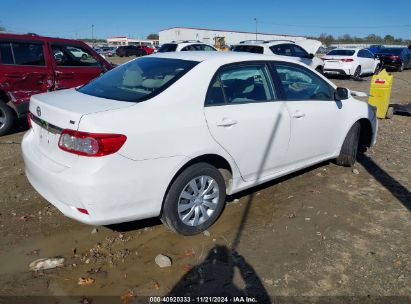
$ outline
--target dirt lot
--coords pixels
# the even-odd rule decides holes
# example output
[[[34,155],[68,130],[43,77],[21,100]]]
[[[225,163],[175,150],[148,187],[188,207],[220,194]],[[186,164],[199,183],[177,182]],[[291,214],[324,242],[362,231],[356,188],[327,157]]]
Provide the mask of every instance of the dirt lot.
[[[381,120],[377,145],[367,152],[353,169],[340,167],[330,161],[230,198],[221,218],[207,233],[192,237],[182,237],[169,231],[156,219],[108,227],[91,227],[66,218],[36,193],[26,179],[20,149],[23,131],[0,138],[0,295],[69,295],[84,296],[111,295],[124,302],[133,295],[199,294],[212,295],[223,293],[253,295],[257,292],[263,297],[272,296],[411,296],[411,149],[411,117],[395,115],[392,120]],[[395,74],[392,100],[396,103],[411,103],[411,70]],[[39,258],[61,256],[65,258],[65,267],[34,273],[29,271],[28,263]],[[369,92],[370,77],[362,81],[339,79],[333,80],[340,86]],[[153,260],[159,252],[169,256],[173,262],[171,267],[160,269]],[[84,286],[78,284],[80,277],[95,279],[91,284]]]

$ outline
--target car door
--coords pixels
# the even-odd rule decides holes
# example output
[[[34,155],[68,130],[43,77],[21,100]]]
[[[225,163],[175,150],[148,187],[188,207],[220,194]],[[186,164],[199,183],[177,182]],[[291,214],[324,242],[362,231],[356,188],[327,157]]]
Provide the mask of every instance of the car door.
[[[359,58],[361,67],[362,73],[370,73],[374,72],[373,68],[374,62],[375,61],[370,59],[368,55],[368,51],[364,49],[360,50],[359,49],[357,57]]]
[[[5,91],[10,93],[17,103],[28,101],[31,95],[44,92],[50,89],[53,83],[53,77],[47,50],[43,42],[36,40],[6,40],[2,39],[0,42],[0,87]]]
[[[266,63],[256,62],[258,63],[244,63],[227,66],[219,70],[211,82],[207,94],[204,111],[210,132],[214,138],[232,157],[236,163],[245,181],[261,180],[277,171],[281,170],[285,161],[290,137],[290,117],[284,102],[278,100],[277,90],[271,79],[269,68]]]
[[[291,135],[289,149],[287,153],[287,164],[298,167],[302,167],[326,158],[334,154],[339,144],[340,136],[336,136],[335,130],[343,121],[342,111],[344,110],[342,103],[334,100],[334,89],[323,79],[309,69],[302,66],[290,63],[274,63],[275,70],[278,74],[281,81],[281,89],[282,97],[290,113],[291,119]]]
[[[103,72],[101,64],[91,51],[80,45],[59,43],[51,43],[50,48],[53,60],[55,79],[55,89],[63,89],[76,87],[82,85],[99,76]]]

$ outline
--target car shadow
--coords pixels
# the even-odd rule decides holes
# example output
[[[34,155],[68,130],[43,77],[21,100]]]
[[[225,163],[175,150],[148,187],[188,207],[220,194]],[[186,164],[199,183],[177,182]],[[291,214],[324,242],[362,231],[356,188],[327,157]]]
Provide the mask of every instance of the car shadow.
[[[118,232],[127,232],[134,231],[142,229],[147,228],[158,226],[162,224],[161,220],[158,218],[147,218],[149,219],[145,219],[127,222],[116,224],[106,225],[105,227],[113,231]]]
[[[202,263],[190,269],[170,291],[169,296],[190,297],[201,300],[201,297],[228,297],[229,302],[235,297],[241,297],[245,303],[245,297],[254,298],[256,303],[270,303],[270,298],[260,279],[251,265],[235,250],[231,250],[225,246],[216,246],[209,251],[207,256]],[[243,288],[236,285],[234,281],[235,271],[237,269],[243,284]],[[207,300],[197,302],[205,303]]]
[[[390,175],[384,170],[372,159],[366,155],[362,154],[358,156],[358,161],[367,171],[370,174],[383,186],[399,201],[411,212],[411,195],[410,191],[394,178]]]

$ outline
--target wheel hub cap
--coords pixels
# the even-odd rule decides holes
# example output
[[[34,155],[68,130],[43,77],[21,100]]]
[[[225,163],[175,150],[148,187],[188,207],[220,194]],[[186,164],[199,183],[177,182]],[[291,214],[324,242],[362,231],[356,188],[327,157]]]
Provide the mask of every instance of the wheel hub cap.
[[[181,221],[185,224],[191,226],[197,226],[207,221],[214,212],[217,207],[219,200],[219,188],[217,183],[211,176],[199,176],[187,183],[180,195],[178,202],[178,214]]]

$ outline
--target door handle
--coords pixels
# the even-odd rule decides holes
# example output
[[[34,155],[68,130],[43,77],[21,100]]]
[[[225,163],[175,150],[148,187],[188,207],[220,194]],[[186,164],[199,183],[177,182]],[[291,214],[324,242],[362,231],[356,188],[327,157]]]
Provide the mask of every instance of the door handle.
[[[305,113],[304,113],[300,111],[297,111],[293,113],[292,116],[294,118],[300,118],[305,117]]]
[[[227,127],[237,124],[237,121],[230,119],[223,118],[222,120],[216,123],[217,126],[222,127]]]

